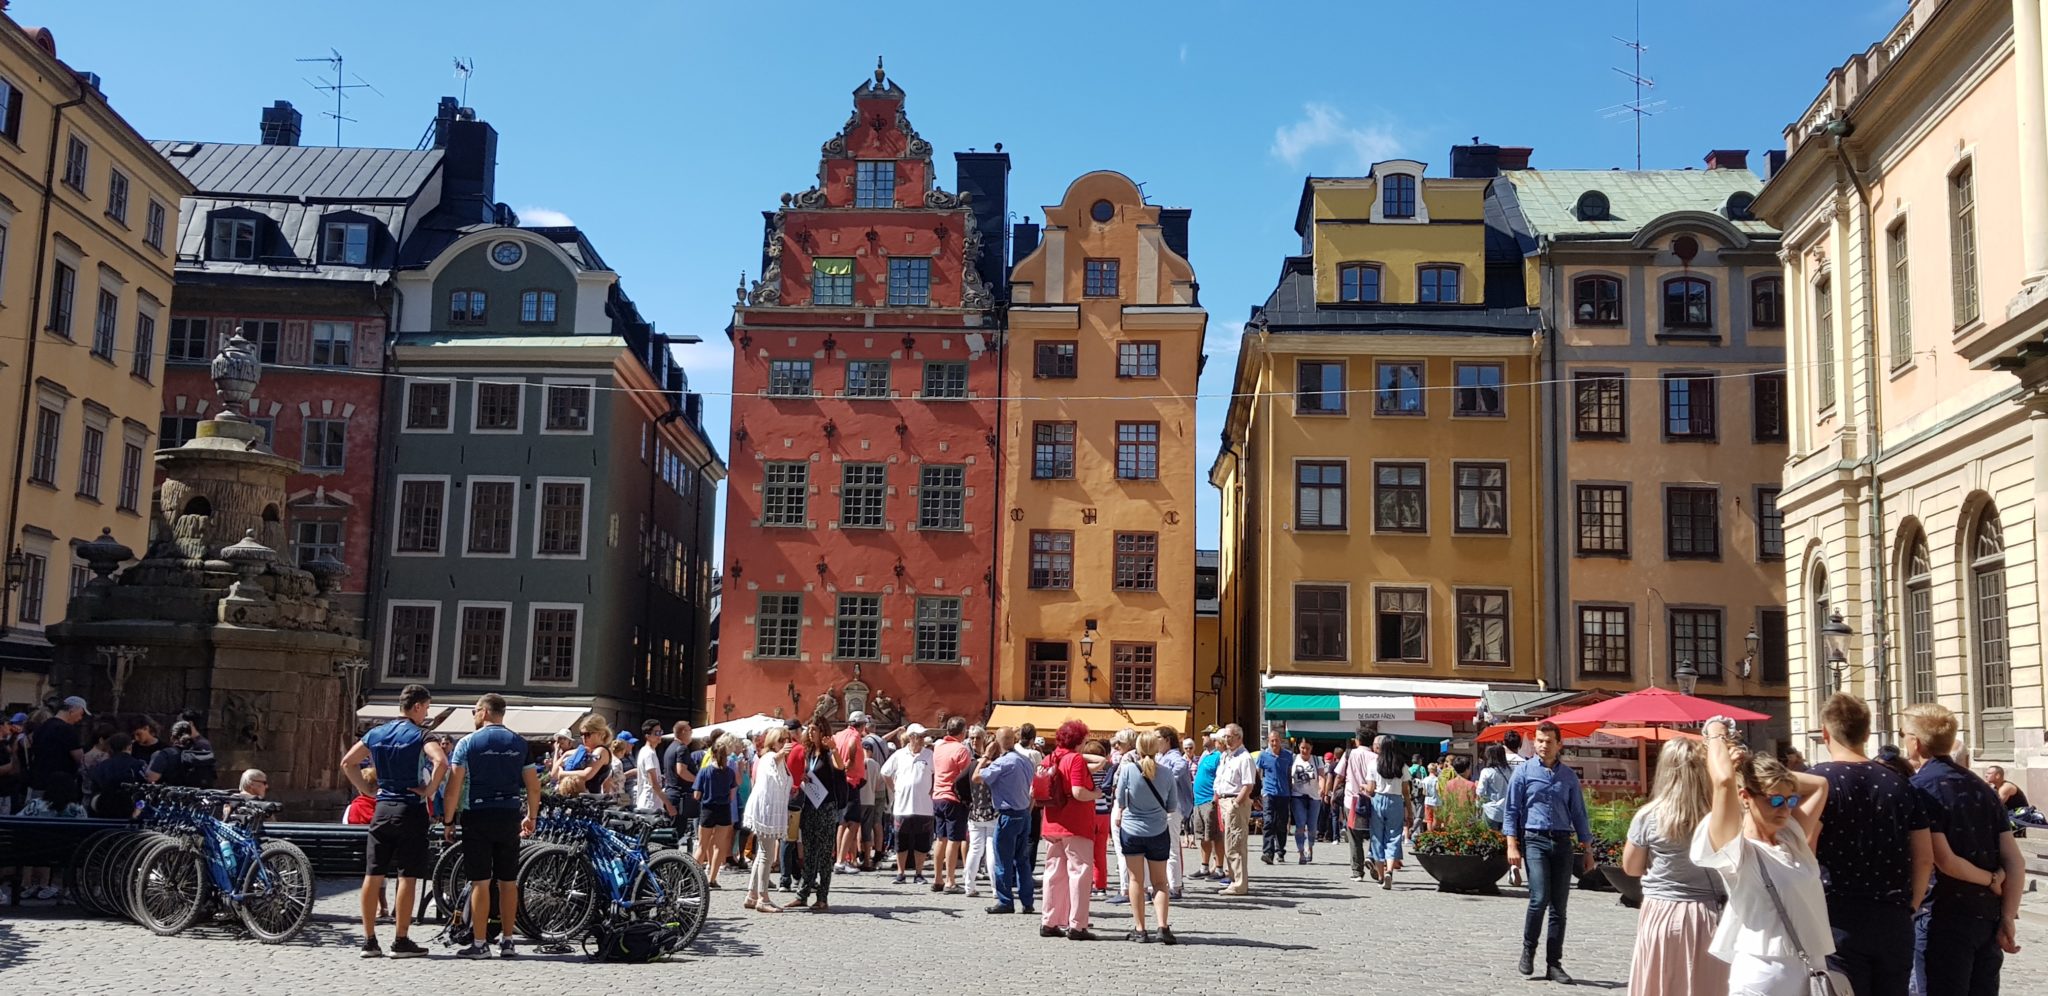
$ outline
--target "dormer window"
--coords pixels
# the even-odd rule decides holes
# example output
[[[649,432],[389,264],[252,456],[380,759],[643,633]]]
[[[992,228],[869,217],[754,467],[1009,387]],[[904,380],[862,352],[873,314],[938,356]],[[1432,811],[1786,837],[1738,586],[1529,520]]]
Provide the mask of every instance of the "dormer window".
[[[856,163],[855,208],[888,208],[896,206],[894,195],[896,162],[886,161],[861,161]]]
[[[1381,299],[1381,271],[1379,266],[1373,264],[1354,263],[1339,265],[1339,301],[1349,303],[1378,303]]]
[[[557,320],[557,295],[555,291],[541,290],[530,290],[522,293],[520,319],[521,323],[551,323]]]
[[[1601,191],[1589,190],[1581,194],[1576,203],[1575,214],[1580,221],[1601,221],[1610,219],[1610,207],[1608,198]]]
[[[1416,214],[1416,178],[1406,174],[1390,174],[1383,179],[1382,216],[1388,218],[1414,218]]]
[[[1447,265],[1427,265],[1418,268],[1418,303],[1456,304],[1461,302],[1460,287],[1460,271],[1458,267]]]
[[[323,225],[321,260],[322,264],[355,265],[366,265],[369,259],[370,227],[366,222],[328,222]]]
[[[256,256],[257,229],[255,220],[244,218],[215,218],[212,225],[211,258],[226,261],[253,261]]]
[[[455,290],[450,294],[449,321],[453,324],[479,324],[486,321],[487,296],[483,290]]]

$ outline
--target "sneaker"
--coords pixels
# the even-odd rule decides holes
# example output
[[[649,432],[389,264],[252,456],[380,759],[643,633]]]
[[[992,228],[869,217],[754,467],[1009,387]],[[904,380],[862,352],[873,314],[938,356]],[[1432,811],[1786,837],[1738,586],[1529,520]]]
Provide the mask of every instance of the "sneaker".
[[[1365,880],[1365,876],[1361,874],[1350,876],[1350,881],[1356,883],[1363,883]]]
[[[1048,925],[1041,925],[1039,936],[1043,938],[1057,938],[1065,936],[1065,931],[1059,928]]]
[[[1532,978],[1536,977],[1534,966],[1534,954],[1532,949],[1525,948],[1518,959],[1517,970],[1519,974],[1526,978]]]
[[[373,937],[365,940],[360,949],[360,956],[364,958],[383,958],[383,952],[377,940]]]
[[[55,903],[61,894],[61,889],[54,885],[47,885],[35,891],[32,898],[38,902]]]
[[[1129,901],[1126,895],[1119,893],[1109,897],[1106,902],[1112,905],[1127,905]]]
[[[1161,943],[1169,946],[1177,944],[1177,939],[1169,927],[1163,926],[1158,929],[1159,939]]]
[[[489,957],[489,946],[482,941],[472,941],[471,943],[458,949],[455,953],[456,958],[480,959]]]
[[[1262,854],[1262,863],[1269,865],[1273,865],[1275,862],[1275,857],[1272,853]]]
[[[0,883],[0,906],[9,906],[14,904],[14,891],[11,883]]]
[[[1015,909],[1009,906],[995,905],[991,905],[985,909],[985,913],[993,915],[1009,915],[1015,913]]]
[[[1184,897],[1184,890],[1180,889],[1174,889],[1169,891],[1169,898],[1174,901],[1181,901]]]
[[[405,937],[400,937],[395,940],[390,950],[390,958],[409,958],[424,957],[429,954],[428,950],[418,945],[410,939]]]
[[[501,936],[498,946],[499,957],[504,958],[508,958],[517,956],[517,951],[510,936]]]
[[[1549,981],[1565,985],[1571,985],[1575,984],[1571,976],[1557,963],[1550,963],[1547,967],[1546,977]]]
[[[973,896],[977,894],[957,884],[956,884],[946,888],[945,893],[953,895],[964,895]]]
[[[912,884],[919,885],[925,884],[927,880],[921,873],[913,875]]]
[[[1150,943],[1151,938],[1148,932],[1144,930],[1132,930],[1127,933],[1126,940],[1137,943]]]
[[[1066,930],[1066,938],[1073,941],[1094,941],[1098,939],[1096,935],[1091,931],[1084,928]]]
[[[1035,915],[1036,911],[1034,907],[1030,905],[1026,905],[1021,908],[1021,913],[1025,915]]]
[[[1306,865],[1310,863],[1310,858],[1305,854],[1301,854],[1298,859],[1298,864],[1302,865]]]
[[[970,898],[979,898],[981,894],[977,888],[970,887],[965,890],[965,895]]]

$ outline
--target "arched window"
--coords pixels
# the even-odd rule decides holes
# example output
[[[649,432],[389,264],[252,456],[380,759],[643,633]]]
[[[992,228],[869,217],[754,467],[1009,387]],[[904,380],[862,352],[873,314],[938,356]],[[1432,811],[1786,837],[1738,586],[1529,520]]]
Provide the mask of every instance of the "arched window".
[[[1906,655],[1906,697],[1909,704],[1935,701],[1935,662],[1932,617],[1932,595],[1930,558],[1925,536],[1916,531],[1905,550],[1902,563],[1904,569],[1903,622],[1905,631],[1904,648]]]
[[[1385,176],[1383,182],[1383,218],[1412,218],[1416,216],[1416,179],[1412,175],[1397,173]]]
[[[1973,629],[1972,638],[1980,726],[1979,747],[1990,756],[2011,757],[2013,750],[2013,726],[2004,547],[2002,529],[1995,509],[1988,506],[1979,514],[1968,544],[1970,593]]]
[[[1612,276],[1581,276],[1574,281],[1574,322],[1578,325],[1618,325],[1622,322],[1621,281]]]
[[[1458,267],[1447,265],[1426,265],[1418,268],[1418,303],[1442,303],[1455,304],[1460,302],[1460,271]]]
[[[1348,263],[1339,266],[1340,291],[1339,301],[1351,303],[1376,303],[1380,301],[1381,287],[1381,271],[1378,265],[1364,263]]]
[[[1812,706],[1814,716],[1818,716],[1820,704],[1835,692],[1834,675],[1828,661],[1828,644],[1826,630],[1830,616],[1830,603],[1827,574],[1824,566],[1816,563],[1811,570],[1809,635],[1807,659],[1814,672],[1816,696]]]
[[[1664,282],[1664,325],[1669,328],[1707,328],[1712,322],[1710,289],[1706,280],[1690,277],[1677,277]]]

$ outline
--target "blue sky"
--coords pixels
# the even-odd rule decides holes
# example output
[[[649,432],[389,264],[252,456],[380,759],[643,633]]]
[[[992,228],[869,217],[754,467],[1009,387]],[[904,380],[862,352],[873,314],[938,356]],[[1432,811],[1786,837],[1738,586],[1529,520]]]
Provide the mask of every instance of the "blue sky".
[[[414,147],[442,94],[458,94],[452,58],[475,60],[468,102],[500,131],[498,194],[528,221],[580,224],[661,330],[706,338],[682,353],[695,389],[722,393],[729,385],[726,325],[740,271],[758,268],[761,210],[814,180],[818,145],[837,130],[879,53],[909,97],[908,112],[951,178],[950,152],[1002,143],[1013,158],[1012,211],[1036,217],[1083,171],[1117,168],[1140,182],[1155,203],[1193,208],[1191,254],[1211,316],[1205,396],[1228,392],[1239,327],[1299,244],[1290,227],[1303,175],[1356,173],[1373,160],[1409,156],[1447,171],[1449,145],[1471,139],[1534,147],[1536,168],[1621,168],[1633,164],[1633,128],[1610,109],[1633,96],[1621,75],[1634,9],[1628,0],[1433,3],[1059,0],[1007,5],[640,2],[545,3],[522,0],[295,2],[15,0],[14,19],[50,27],[67,62],[100,75],[111,102],[147,137],[255,142],[258,107],[286,98],[306,112],[306,142],[332,142],[331,101],[305,82],[325,68],[293,61],[337,48],[382,95],[357,90],[347,104],[346,144]],[[1646,167],[1696,166],[1710,147],[1771,149],[1845,56],[1877,42],[1906,8],[1905,0],[1727,0],[1707,5],[1651,0],[1641,14],[1647,74],[1663,107],[1643,131]],[[1219,396],[1199,406],[1204,481],[1226,405]],[[1215,545],[1216,499],[1205,483],[1198,518],[1202,546]],[[725,450],[727,400],[709,397],[711,433]]]

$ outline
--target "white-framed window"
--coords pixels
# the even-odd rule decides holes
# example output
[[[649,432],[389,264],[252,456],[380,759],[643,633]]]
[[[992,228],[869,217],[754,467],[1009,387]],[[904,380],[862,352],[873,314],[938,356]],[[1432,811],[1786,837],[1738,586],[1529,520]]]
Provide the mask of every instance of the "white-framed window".
[[[449,476],[403,475],[397,479],[397,527],[394,533],[394,556],[441,556],[445,546],[447,492],[450,480]]]
[[[202,362],[208,360],[209,334],[209,319],[173,316],[170,320],[169,336],[167,342],[167,359],[171,361]]]
[[[519,433],[522,428],[524,383],[516,381],[490,381],[478,380],[473,383],[473,418],[472,431],[483,433]]]
[[[457,683],[503,684],[509,646],[509,627],[513,606],[508,602],[476,601],[457,601],[456,655],[452,680]]]
[[[311,351],[310,362],[312,366],[347,367],[352,366],[354,324],[345,322],[314,322],[311,326]]]
[[[464,488],[467,502],[464,551],[467,557],[516,557],[516,540],[520,487],[521,481],[518,477],[473,476],[466,479]]]
[[[855,208],[888,208],[896,206],[895,199],[896,162],[887,160],[856,162],[856,185]]]
[[[294,536],[296,562],[302,569],[325,556],[339,562],[343,559],[344,537],[344,522],[334,519],[302,519],[295,523]]]
[[[411,379],[406,382],[406,399],[403,432],[452,433],[452,414],[454,382],[450,380]]]
[[[342,419],[304,419],[303,424],[303,466],[306,471],[339,471],[345,466],[347,421]]]
[[[593,383],[585,381],[548,381],[543,388],[544,415],[542,433],[589,434],[592,430]]]
[[[385,681],[412,681],[429,682],[433,679],[438,636],[440,602],[431,601],[394,599],[387,603],[383,673]]]
[[[370,227],[367,222],[340,221],[324,222],[321,250],[321,260],[323,264],[365,265],[369,259]]]
[[[530,604],[528,626],[529,666],[527,680],[531,683],[575,683],[578,677],[580,637],[583,605],[571,603],[537,603]]]
[[[533,556],[538,559],[584,559],[589,514],[588,503],[589,480],[585,478],[543,478],[536,478],[537,508],[532,546]]]

